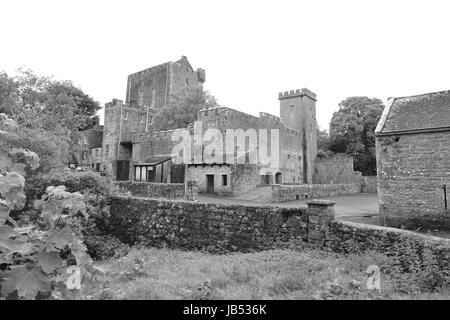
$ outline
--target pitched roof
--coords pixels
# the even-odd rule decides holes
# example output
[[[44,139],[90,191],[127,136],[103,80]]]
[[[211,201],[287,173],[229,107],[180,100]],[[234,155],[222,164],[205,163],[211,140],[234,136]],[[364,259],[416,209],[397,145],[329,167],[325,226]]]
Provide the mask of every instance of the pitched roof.
[[[160,163],[168,161],[172,159],[171,155],[155,155],[157,156],[153,156],[140,163],[137,164],[139,165],[156,165]]]
[[[394,98],[390,98],[387,105],[384,110],[380,120],[375,131],[375,135],[409,133],[425,131],[431,131],[450,130],[450,90],[405,97]]]

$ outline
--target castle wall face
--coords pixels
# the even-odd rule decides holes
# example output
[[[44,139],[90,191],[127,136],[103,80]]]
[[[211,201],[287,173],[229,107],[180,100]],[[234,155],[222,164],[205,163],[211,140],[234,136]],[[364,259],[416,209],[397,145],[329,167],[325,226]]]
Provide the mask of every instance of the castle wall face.
[[[135,104],[143,106],[154,106],[158,108],[165,106],[167,102],[168,80],[169,68],[168,64],[163,64],[129,75],[128,78],[126,98],[126,103],[133,105]]]
[[[169,82],[169,90],[168,103],[171,104],[178,102],[181,98],[186,96],[190,89],[201,89],[203,84],[203,83],[199,81],[199,75],[188,67],[182,64],[178,63],[170,63]]]
[[[287,126],[301,133],[302,156],[303,182],[306,183],[312,183],[314,172],[314,165],[317,154],[317,133],[316,110],[315,102],[316,100],[316,95],[307,89],[303,88],[302,90],[291,91],[282,93],[279,94],[280,106],[280,117],[282,122]]]
[[[362,177],[361,173],[353,170],[353,157],[349,156],[345,154],[336,154],[329,158],[317,158],[315,165],[314,184],[350,184],[354,183],[361,184],[362,182]]]
[[[450,229],[450,210],[445,210],[444,193],[443,185],[446,185],[448,203],[450,207],[450,132],[431,132],[400,135],[380,136],[376,137],[379,209],[381,216],[386,218],[387,225],[397,227],[401,225],[408,227],[424,226]]]

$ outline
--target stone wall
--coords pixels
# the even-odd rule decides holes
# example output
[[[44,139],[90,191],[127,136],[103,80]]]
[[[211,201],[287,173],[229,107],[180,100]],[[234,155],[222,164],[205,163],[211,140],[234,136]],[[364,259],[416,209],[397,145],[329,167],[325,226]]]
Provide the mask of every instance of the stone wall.
[[[115,196],[110,198],[110,217],[109,232],[128,244],[140,243],[146,245],[159,247],[164,246],[175,248],[207,250],[213,252],[239,251],[244,252],[275,248],[290,243],[307,242],[316,247],[344,254],[375,251],[391,256],[406,271],[428,268],[442,275],[448,274],[450,267],[450,239],[438,238],[398,229],[347,222],[335,221],[334,202],[327,200],[312,200],[307,202],[309,208],[284,208],[264,206],[250,206],[202,203],[172,200],[160,200]]]
[[[140,197],[149,198],[183,199],[185,196],[185,184],[181,183],[160,183],[138,182],[131,182],[128,181],[124,182],[116,182],[114,183],[116,187],[115,192],[116,194],[120,194]]]
[[[146,245],[159,247],[165,245],[172,248],[195,249],[204,249],[215,252],[262,250],[293,239],[308,241],[308,217],[306,208],[281,208],[265,206],[252,206],[200,203],[193,202],[160,200],[115,196],[110,199],[110,233],[117,236],[122,241],[130,244],[141,243]]]
[[[388,226],[396,227],[403,225],[408,228],[434,228],[450,230],[450,210],[445,209],[443,186],[447,186],[448,207],[450,207],[449,187],[450,183],[450,132],[436,132],[434,133],[421,133],[386,136],[380,136],[376,137],[379,209]]]
[[[330,157],[318,157],[315,164],[314,184],[342,184],[361,183],[361,173],[358,171],[354,171],[353,166],[354,161],[352,157],[345,154],[335,154]]]
[[[279,202],[295,200],[307,198],[324,197],[343,195],[360,193],[361,189],[359,184],[303,184],[301,185],[272,185],[272,202]]]
[[[347,254],[350,253],[377,252],[385,254],[389,256],[393,259],[395,264],[402,268],[402,271],[407,272],[422,270],[433,270],[434,276],[448,276],[448,270],[450,270],[450,239],[440,238],[424,235],[405,230],[363,224],[350,222],[332,221],[329,225],[326,235],[322,240],[321,247],[335,252]]]
[[[364,193],[377,193],[377,184],[378,180],[376,176],[362,176],[361,179],[361,192]]]

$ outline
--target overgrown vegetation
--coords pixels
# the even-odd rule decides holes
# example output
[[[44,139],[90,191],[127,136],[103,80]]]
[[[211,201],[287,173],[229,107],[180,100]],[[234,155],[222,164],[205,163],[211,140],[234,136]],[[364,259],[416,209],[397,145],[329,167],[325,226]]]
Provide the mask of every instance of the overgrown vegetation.
[[[40,200],[35,200],[32,209],[30,203],[26,203],[25,176],[39,167],[39,155],[27,149],[6,147],[4,143],[0,147],[1,154],[0,161],[0,298],[16,298],[31,299],[75,297],[80,291],[82,283],[86,284],[94,278],[97,272],[83,242],[83,236],[87,234],[96,236],[97,221],[107,209],[104,198],[99,198],[102,189],[107,190],[106,183],[102,184],[93,177],[82,177],[78,180],[66,174],[62,180],[73,189],[81,189],[79,185],[83,183],[85,194],[75,191],[70,193],[64,185],[49,186],[43,191],[44,185],[30,190],[39,190],[33,197],[41,196]],[[17,123],[0,113],[0,139],[4,141],[16,135],[18,127]],[[35,209],[36,216],[29,218],[26,224],[19,219],[20,226],[13,218],[12,212],[19,216]],[[111,246],[113,251],[117,249],[117,240]],[[58,176],[53,176],[52,182],[58,181]],[[89,221],[89,212],[93,218]],[[99,254],[106,255],[102,250]]]
[[[421,275],[425,277],[426,269],[415,273],[399,273],[392,259],[384,255],[374,252],[363,254],[340,255],[306,248],[296,250],[275,250],[246,254],[213,255],[205,253],[163,249],[134,249],[125,257],[100,264],[107,273],[99,278],[98,286],[85,298],[94,299],[450,299],[450,288],[442,286],[431,289],[421,283]],[[367,284],[369,279],[368,268],[371,264],[381,268],[381,289],[368,289]]]

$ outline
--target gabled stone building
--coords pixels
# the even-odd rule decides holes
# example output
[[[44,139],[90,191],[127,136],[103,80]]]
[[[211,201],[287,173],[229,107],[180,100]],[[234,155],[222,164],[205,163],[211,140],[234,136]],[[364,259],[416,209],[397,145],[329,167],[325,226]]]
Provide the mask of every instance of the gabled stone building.
[[[390,98],[375,131],[376,141],[379,207],[382,222],[389,226],[398,227],[402,225],[409,228],[450,228],[450,91],[444,91],[406,97]]]

